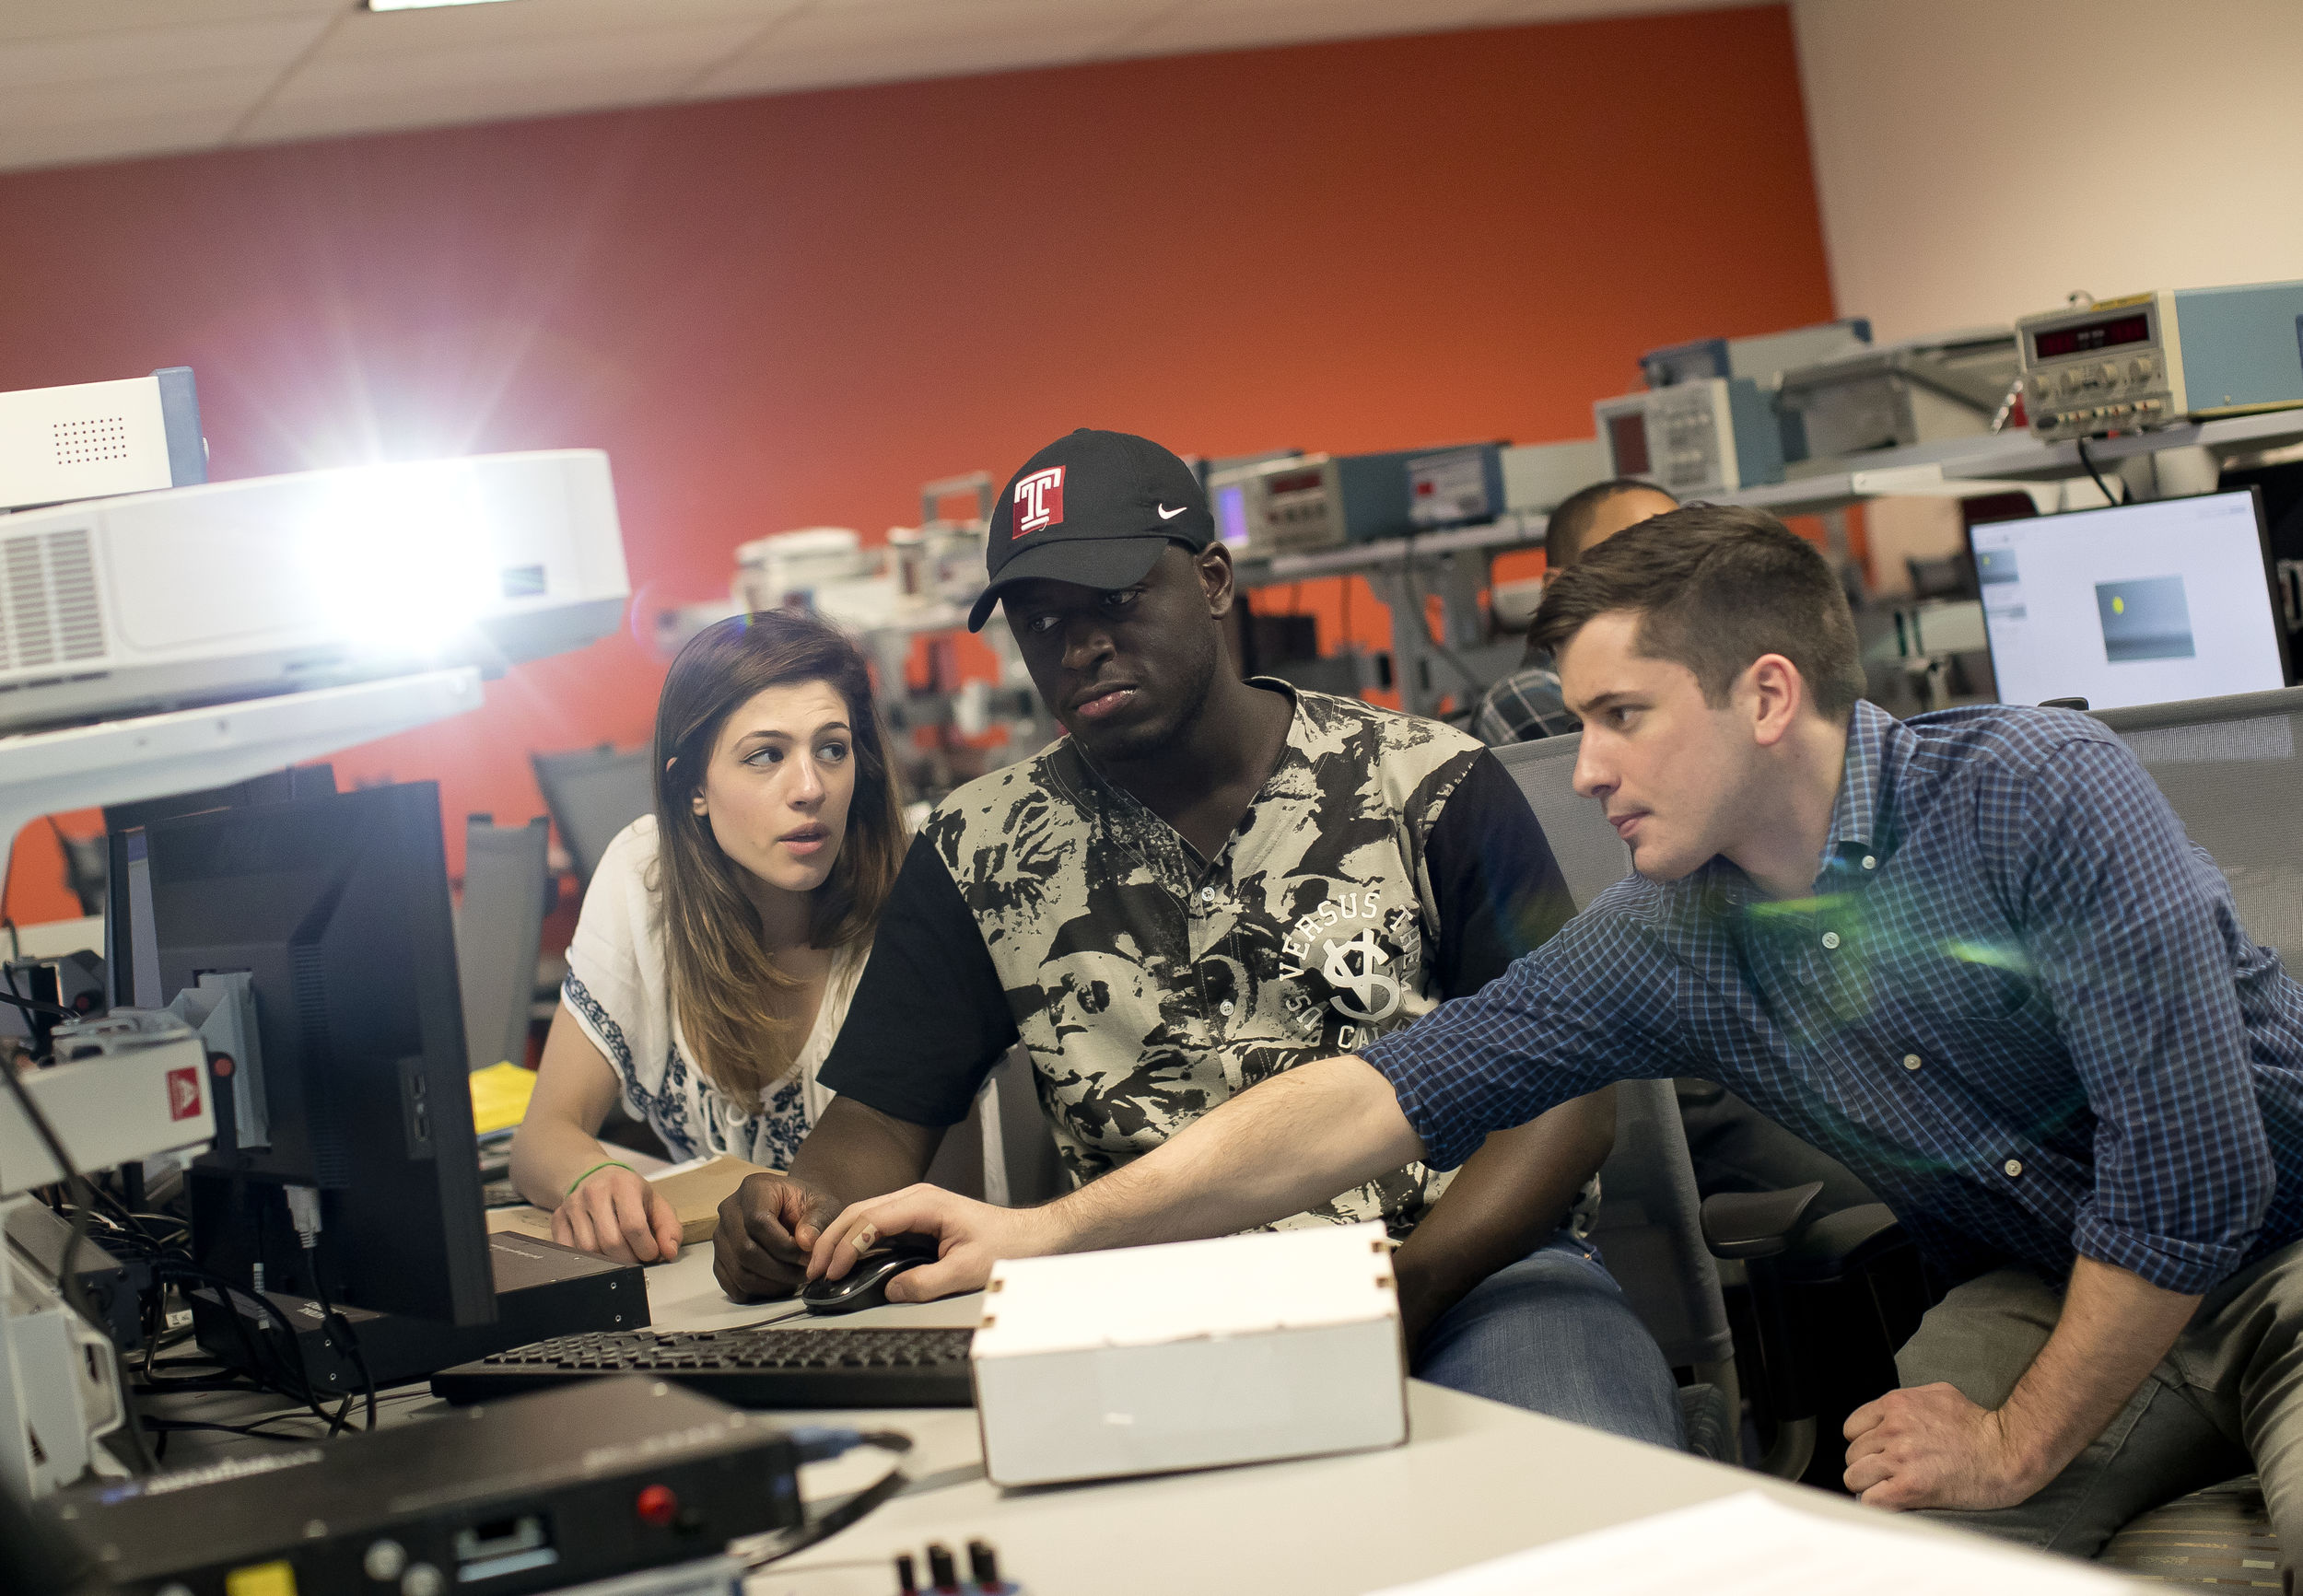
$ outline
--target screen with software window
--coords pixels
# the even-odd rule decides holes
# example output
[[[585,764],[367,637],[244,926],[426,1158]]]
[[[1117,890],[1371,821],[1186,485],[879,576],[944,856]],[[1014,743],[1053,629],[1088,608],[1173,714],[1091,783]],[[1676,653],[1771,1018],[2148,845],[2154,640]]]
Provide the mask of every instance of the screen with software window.
[[[2271,587],[2259,506],[2252,490],[1977,525],[1970,532],[1999,701],[2017,705],[2078,695],[2098,709],[2278,689],[2286,679],[2283,636]]]

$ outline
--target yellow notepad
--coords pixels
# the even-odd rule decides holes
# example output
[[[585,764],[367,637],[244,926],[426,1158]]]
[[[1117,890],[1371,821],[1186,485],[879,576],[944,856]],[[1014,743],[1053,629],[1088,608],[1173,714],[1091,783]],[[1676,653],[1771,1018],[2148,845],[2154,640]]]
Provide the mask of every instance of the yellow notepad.
[[[484,1136],[518,1125],[523,1119],[538,1077],[533,1071],[509,1062],[500,1062],[470,1074],[474,1134]]]

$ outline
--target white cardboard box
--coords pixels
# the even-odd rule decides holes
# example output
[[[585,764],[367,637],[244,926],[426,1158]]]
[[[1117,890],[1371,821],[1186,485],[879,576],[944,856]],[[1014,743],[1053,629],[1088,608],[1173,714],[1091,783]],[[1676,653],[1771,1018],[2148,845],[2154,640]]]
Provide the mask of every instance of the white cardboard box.
[[[1058,1256],[1005,1260],[994,1265],[972,1355],[987,1476],[999,1485],[1023,1485],[1235,1464],[1397,1445],[1406,1439],[1405,1363],[1389,1243],[1381,1226],[1373,1222]]]

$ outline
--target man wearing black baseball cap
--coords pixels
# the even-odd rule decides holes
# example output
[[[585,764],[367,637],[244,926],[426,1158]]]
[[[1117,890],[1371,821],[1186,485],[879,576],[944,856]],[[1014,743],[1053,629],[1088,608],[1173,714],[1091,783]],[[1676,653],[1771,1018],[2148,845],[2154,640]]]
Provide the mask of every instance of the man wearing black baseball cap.
[[[1021,1041],[1068,1174],[1087,1182],[1158,1147],[1198,1117],[1268,1076],[1365,1045],[1490,980],[1559,927],[1572,911],[1563,880],[1528,806],[1490,751],[1446,725],[1240,675],[1224,639],[1233,577],[1198,480],[1182,460],[1142,437],[1081,429],[1035,454],[1002,492],[989,528],[988,586],[969,618],[976,629],[1000,606],[1038,688],[1070,734],[1043,751],[956,790],[925,821],[889,898],[848,1018],[820,1075],[836,1094],[786,1174],[754,1175],[722,1210],[715,1264],[731,1295],[785,1294],[803,1278],[810,1245],[843,1206],[917,1182],[999,1059]],[[1605,1091],[1492,1136],[1453,1176],[1414,1164],[1342,1194],[1282,1225],[1382,1221],[1400,1242],[1395,1268],[1417,1374],[1440,1383],[1666,1445],[1683,1438],[1670,1370],[1587,1241],[1596,1170],[1613,1142],[1614,1103]]]

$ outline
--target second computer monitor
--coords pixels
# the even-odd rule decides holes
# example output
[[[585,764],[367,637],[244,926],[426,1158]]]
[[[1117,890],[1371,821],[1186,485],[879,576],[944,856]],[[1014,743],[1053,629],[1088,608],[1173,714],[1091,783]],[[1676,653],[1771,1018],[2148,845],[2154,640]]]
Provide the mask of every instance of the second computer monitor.
[[[170,998],[207,973],[250,974],[269,1120],[259,1146],[228,1136],[193,1170],[193,1252],[202,1267],[246,1286],[262,1264],[269,1288],[315,1296],[312,1269],[324,1270],[328,1296],[339,1303],[462,1325],[490,1322],[497,1312],[476,1166],[450,902],[436,785],[420,783],[243,806],[151,823],[146,832],[145,887],[160,989]],[[286,1186],[317,1187],[322,1221],[316,1254],[303,1249],[282,1193]]]
[[[2013,705],[2078,696],[2098,710],[2275,689],[2286,684],[2286,642],[2274,600],[2266,539],[2257,497],[2251,490],[1979,525],[1970,530],[1998,699]]]

